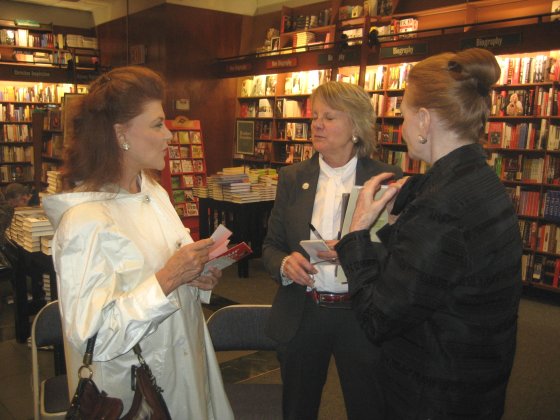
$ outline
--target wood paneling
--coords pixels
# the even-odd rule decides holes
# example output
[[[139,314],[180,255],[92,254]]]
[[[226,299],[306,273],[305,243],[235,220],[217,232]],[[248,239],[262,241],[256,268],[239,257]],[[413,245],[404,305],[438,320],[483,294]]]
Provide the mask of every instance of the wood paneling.
[[[126,65],[127,60],[126,35],[126,21],[125,17],[120,19],[103,24],[97,27],[98,43],[100,50],[100,66],[110,68]]]
[[[127,61],[126,47],[139,44],[147,48],[146,65],[164,75],[168,85],[166,102],[164,107],[167,118],[172,119],[181,114],[193,119],[201,120],[207,159],[207,173],[211,174],[232,164],[232,149],[234,133],[236,86],[235,79],[218,79],[214,73],[216,57],[234,56],[239,54],[241,33],[240,29],[245,17],[241,15],[167,4],[163,4],[128,16],[128,41],[127,37],[127,17],[98,26],[98,32],[102,66],[116,67],[126,65]],[[190,99],[190,111],[177,112],[174,107],[175,100],[181,98]]]
[[[232,165],[232,149],[234,133],[236,86],[235,80],[218,79],[214,72],[216,57],[232,56],[238,54],[241,34],[240,30],[243,20],[241,15],[173,5],[165,5],[166,13],[166,25],[173,30],[167,32],[166,76],[170,87],[171,104],[167,109],[167,113],[175,117],[176,113],[171,105],[178,98],[189,98],[191,110],[185,113],[189,118],[201,120],[206,155],[207,173],[211,175],[224,167]]]

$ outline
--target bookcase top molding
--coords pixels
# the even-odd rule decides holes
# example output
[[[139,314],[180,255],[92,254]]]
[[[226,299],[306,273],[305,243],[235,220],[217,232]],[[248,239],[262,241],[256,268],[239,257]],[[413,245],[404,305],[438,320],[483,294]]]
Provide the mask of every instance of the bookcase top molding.
[[[99,25],[119,18],[164,4],[172,4],[251,16],[255,16],[279,11],[284,7],[296,8],[326,2],[317,0],[246,0],[242,1],[220,0],[140,0],[129,2],[127,11],[127,0],[85,0],[75,1],[53,0],[22,0],[12,1],[0,0],[3,9],[8,7],[21,9],[27,7],[32,14],[28,18],[35,16],[34,5],[40,5],[57,10],[64,9],[91,13],[95,25]],[[470,15],[475,14],[486,7],[501,6],[510,10],[514,8],[533,8],[543,6],[546,10],[550,10],[550,0],[397,0],[392,0],[392,15],[398,15],[443,12],[467,10]],[[359,0],[327,0],[335,9],[344,4],[359,4]]]

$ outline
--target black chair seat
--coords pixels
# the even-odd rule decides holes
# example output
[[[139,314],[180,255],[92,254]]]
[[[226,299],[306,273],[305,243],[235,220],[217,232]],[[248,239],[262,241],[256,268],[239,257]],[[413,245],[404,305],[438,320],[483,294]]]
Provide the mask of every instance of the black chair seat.
[[[44,387],[44,410],[48,413],[57,413],[62,412],[68,409],[70,405],[68,390],[67,379],[67,375],[59,375],[47,379],[43,385]]]

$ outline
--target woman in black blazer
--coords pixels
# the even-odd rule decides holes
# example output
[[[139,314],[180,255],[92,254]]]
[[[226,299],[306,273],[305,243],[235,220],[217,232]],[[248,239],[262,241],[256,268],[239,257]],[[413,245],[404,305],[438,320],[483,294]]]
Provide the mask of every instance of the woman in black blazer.
[[[372,176],[389,170],[398,179],[402,174],[400,169],[368,158],[374,150],[375,140],[374,126],[375,117],[369,96],[359,87],[345,83],[329,82],[318,87],[311,96],[313,114],[312,141],[316,152],[311,159],[282,168],[280,172],[276,201],[271,214],[263,247],[263,260],[268,271],[280,286],[274,301],[267,328],[268,335],[278,342],[278,353],[284,388],[283,399],[284,419],[316,419],[331,356],[335,357],[349,419],[371,419],[382,405],[375,397],[378,393],[374,371],[379,352],[376,346],[367,340],[350,308],[347,285],[337,281],[337,268],[335,262],[328,260],[312,265],[307,254],[298,243],[302,240],[317,239],[308,226],[311,222],[332,247],[335,243],[340,227],[342,193],[350,192],[354,185],[361,185]]]
[[[371,341],[381,346],[381,361],[378,373],[385,397],[387,419],[500,419],[503,414],[506,389],[515,353],[518,308],[521,286],[521,263],[522,247],[516,214],[504,187],[492,169],[487,165],[485,152],[477,142],[483,132],[490,105],[489,91],[500,75],[500,69],[493,55],[487,50],[469,49],[456,54],[446,53],[423,60],[410,71],[402,106],[404,121],[402,131],[411,157],[428,163],[431,167],[425,175],[416,176],[405,182],[394,203],[392,213],[399,217],[378,232],[383,245],[370,242],[367,229],[397,190],[391,187],[379,201],[372,198],[382,181],[391,175],[380,175],[366,183],[360,195],[349,233],[335,247],[348,279],[354,309],[364,330]]]

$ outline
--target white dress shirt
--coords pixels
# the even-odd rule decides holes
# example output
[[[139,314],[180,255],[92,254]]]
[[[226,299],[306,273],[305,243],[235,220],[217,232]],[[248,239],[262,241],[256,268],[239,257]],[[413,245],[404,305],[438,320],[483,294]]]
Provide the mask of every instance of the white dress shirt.
[[[337,168],[333,168],[328,165],[320,154],[319,159],[320,171],[315,198],[311,222],[325,240],[337,239],[341,228],[341,210],[342,194],[350,192],[355,183],[357,157],[355,156],[345,165]],[[336,265],[329,262],[321,263],[315,265],[318,271],[314,276],[315,284],[315,288],[320,291],[327,291],[337,293],[344,293],[348,291],[348,285],[337,282],[335,275],[335,269]],[[310,230],[310,239],[317,239],[314,234]]]

